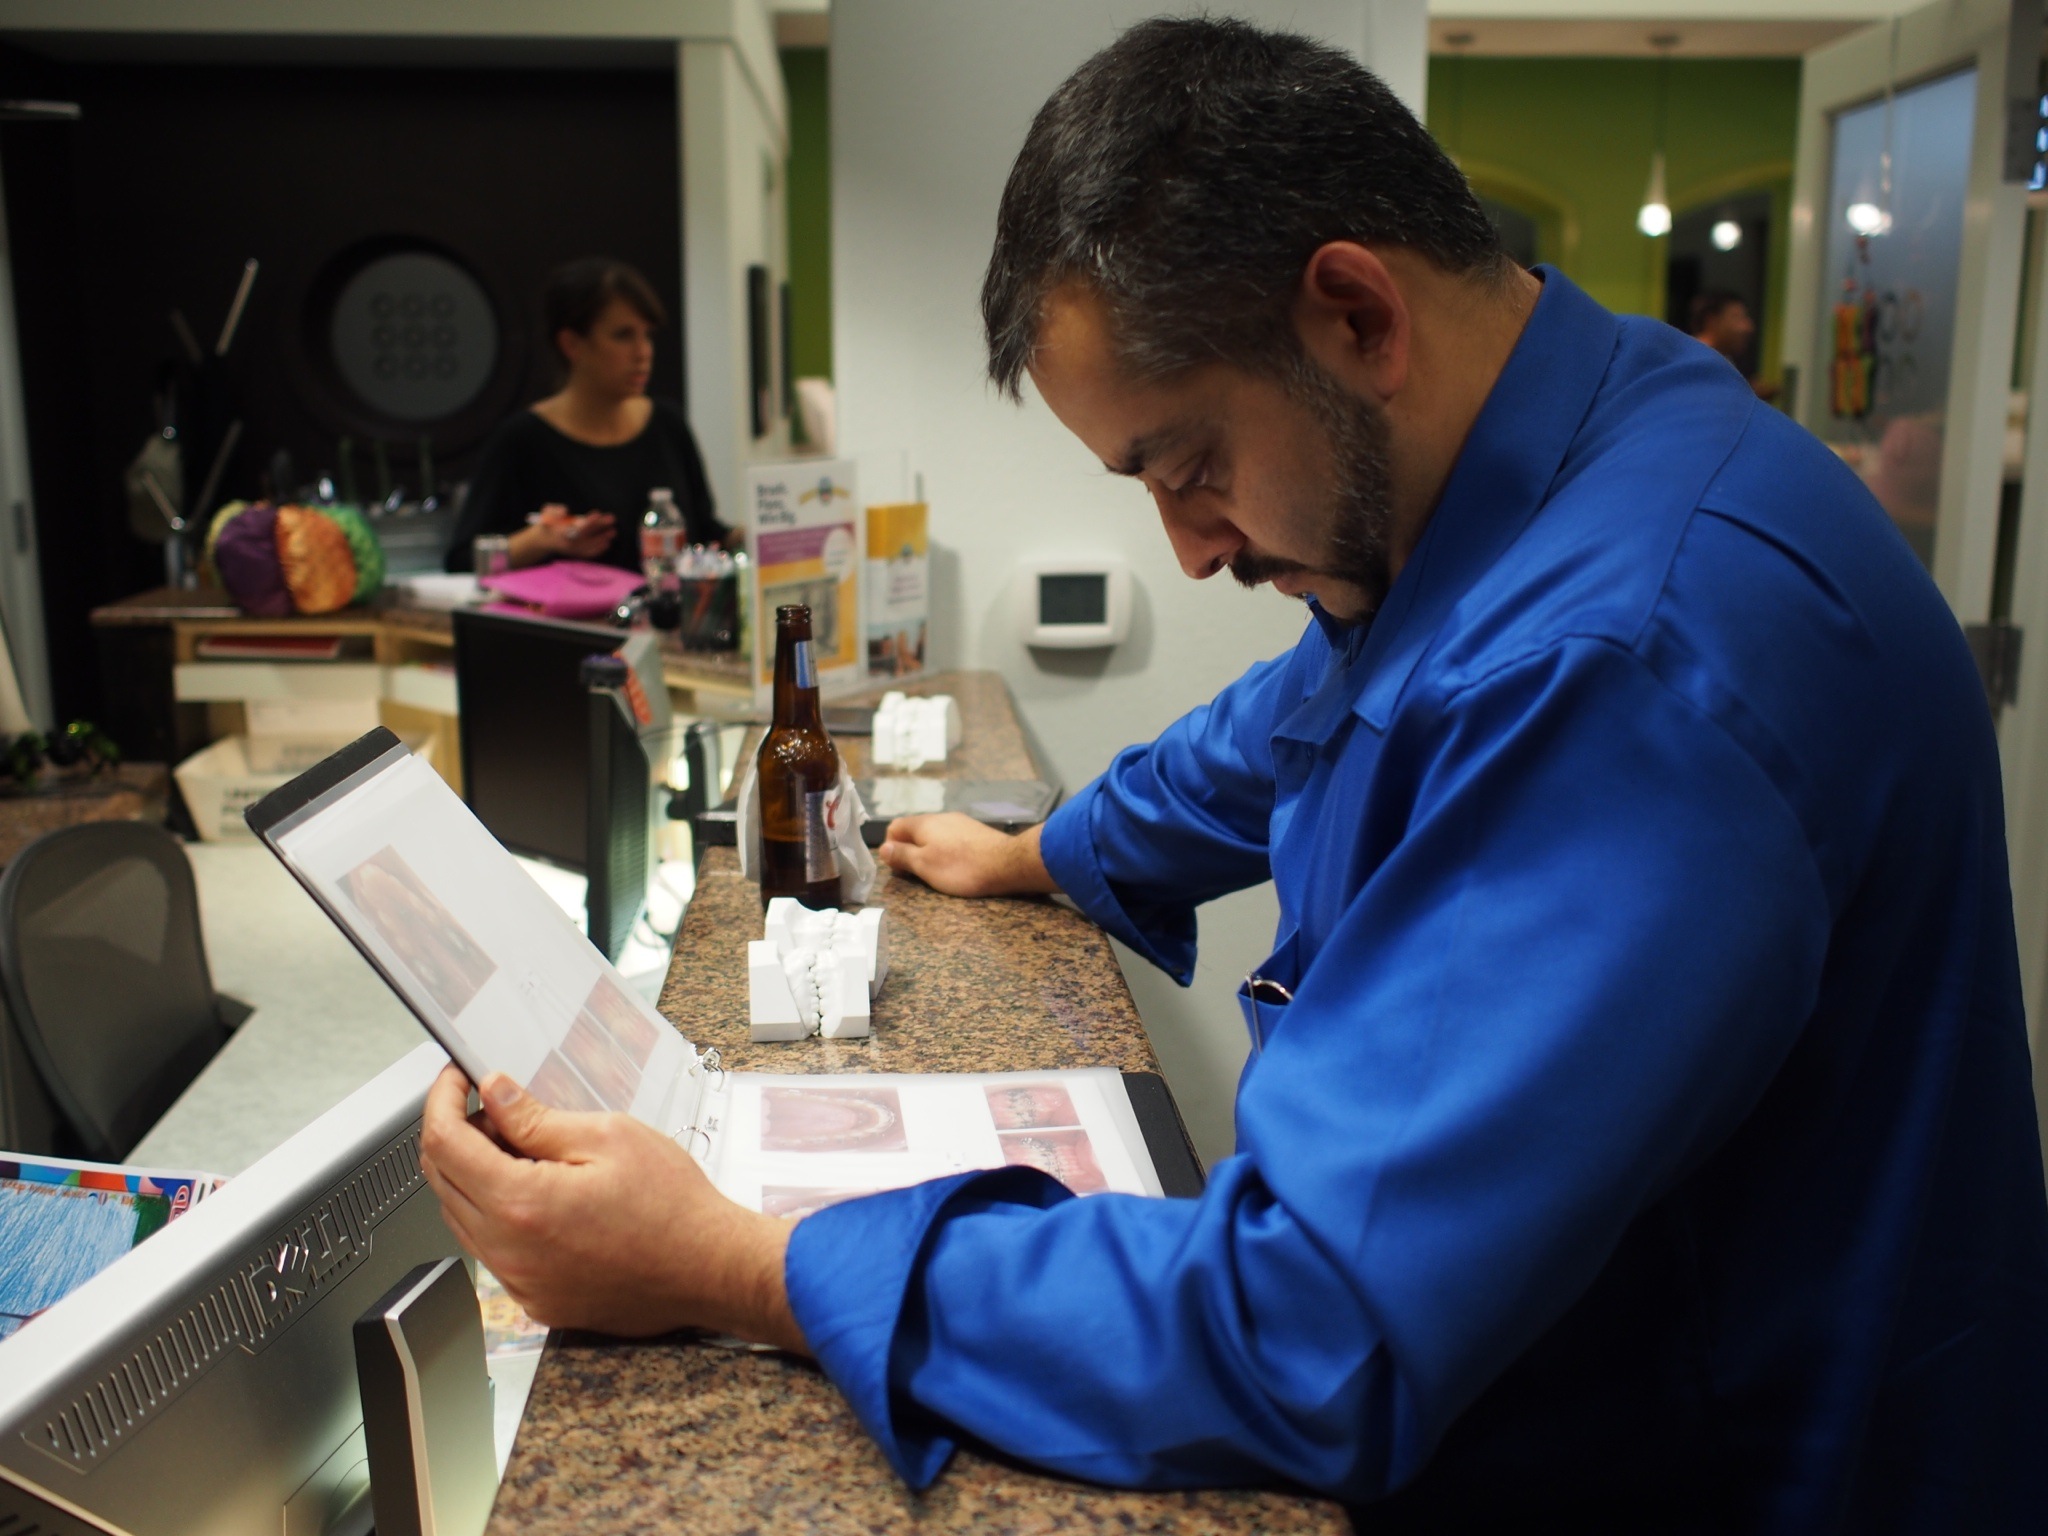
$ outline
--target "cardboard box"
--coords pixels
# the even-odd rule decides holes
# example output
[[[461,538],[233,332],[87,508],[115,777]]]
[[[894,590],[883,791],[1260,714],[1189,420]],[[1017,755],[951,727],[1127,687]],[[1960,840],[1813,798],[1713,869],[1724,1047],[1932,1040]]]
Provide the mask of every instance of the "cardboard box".
[[[242,816],[249,806],[354,738],[321,740],[294,739],[295,766],[275,766],[282,758],[270,743],[255,754],[273,765],[261,768],[253,758],[248,737],[236,735],[223,738],[189,757],[174,770],[177,782],[202,841],[253,841]],[[431,762],[432,744],[423,739],[406,743],[413,751]]]

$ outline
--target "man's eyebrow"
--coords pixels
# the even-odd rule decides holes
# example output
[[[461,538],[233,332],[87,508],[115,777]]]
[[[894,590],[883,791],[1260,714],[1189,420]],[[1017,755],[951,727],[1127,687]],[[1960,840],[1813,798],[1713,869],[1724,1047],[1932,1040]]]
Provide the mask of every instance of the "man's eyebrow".
[[[1150,463],[1191,436],[1194,430],[1193,423],[1181,422],[1164,427],[1135,439],[1129,444],[1117,462],[1106,462],[1105,467],[1113,474],[1128,477],[1140,476]]]

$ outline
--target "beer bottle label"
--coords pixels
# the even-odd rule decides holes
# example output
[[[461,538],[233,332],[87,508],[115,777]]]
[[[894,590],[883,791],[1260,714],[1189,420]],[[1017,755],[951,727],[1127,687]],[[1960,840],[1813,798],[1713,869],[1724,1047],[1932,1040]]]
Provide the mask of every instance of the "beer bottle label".
[[[813,643],[807,640],[794,642],[794,654],[793,661],[796,687],[800,689],[815,688],[818,682],[813,652]]]
[[[805,880],[810,882],[839,878],[834,832],[836,819],[842,813],[840,793],[836,784],[832,790],[807,792],[804,797],[804,826]]]

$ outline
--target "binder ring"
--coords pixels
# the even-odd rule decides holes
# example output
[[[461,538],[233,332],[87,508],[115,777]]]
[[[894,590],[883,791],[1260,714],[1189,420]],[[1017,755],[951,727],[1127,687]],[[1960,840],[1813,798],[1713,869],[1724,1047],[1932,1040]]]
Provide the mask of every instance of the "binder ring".
[[[705,1143],[704,1157],[708,1160],[712,1147],[712,1140],[708,1132],[697,1126],[693,1125],[678,1133],[678,1138],[690,1135],[702,1137]],[[686,1149],[688,1151],[688,1143],[684,1142]]]
[[[728,1073],[722,1064],[720,1053],[715,1046],[706,1050],[700,1058],[700,1064],[709,1073],[716,1073],[717,1078],[716,1088],[723,1090]]]

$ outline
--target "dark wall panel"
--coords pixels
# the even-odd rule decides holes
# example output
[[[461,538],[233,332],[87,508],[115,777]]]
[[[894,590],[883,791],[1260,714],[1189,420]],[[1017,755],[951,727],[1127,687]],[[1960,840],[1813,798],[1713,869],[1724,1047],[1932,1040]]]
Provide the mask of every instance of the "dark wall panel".
[[[247,424],[218,499],[258,494],[275,450],[288,450],[300,481],[336,467],[339,436],[388,435],[394,478],[417,487],[415,430],[383,427],[353,408],[309,356],[307,311],[321,275],[342,251],[381,239],[423,241],[451,253],[478,278],[498,309],[507,361],[475,407],[431,428],[440,478],[462,478],[493,419],[553,387],[553,359],[538,326],[538,287],[549,268],[578,254],[612,254],[643,268],[672,312],[658,339],[653,393],[681,398],[679,121],[672,74],[650,71],[231,68],[126,65],[60,66],[16,51],[0,56],[0,88],[80,101],[84,118],[73,125],[15,124],[0,128],[58,714],[92,714],[101,692],[85,617],[90,608],[160,581],[161,555],[129,533],[120,476],[152,425],[151,397],[178,347],[166,315],[178,306],[210,350],[247,257],[263,265],[234,346],[211,389],[214,413]]]

